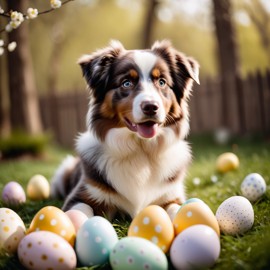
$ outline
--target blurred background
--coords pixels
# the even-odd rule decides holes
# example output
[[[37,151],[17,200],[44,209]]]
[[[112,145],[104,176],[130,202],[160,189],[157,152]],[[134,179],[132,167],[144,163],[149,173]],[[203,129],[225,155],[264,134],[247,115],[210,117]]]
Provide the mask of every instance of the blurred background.
[[[149,48],[155,40],[169,39],[177,49],[194,58],[200,63],[200,76],[201,84],[194,86],[193,96],[190,101],[191,125],[191,134],[217,133],[221,142],[229,133],[244,136],[252,134],[259,134],[269,139],[270,125],[270,0],[74,0],[53,11],[23,23],[19,28],[9,33],[1,30],[0,37],[5,43],[16,41],[18,46],[14,52],[5,52],[0,58],[0,130],[1,138],[7,138],[18,131],[28,134],[37,135],[49,132],[60,145],[72,146],[77,133],[85,130],[85,117],[88,103],[86,86],[79,67],[76,62],[80,55],[92,52],[99,48],[106,46],[111,39],[119,39],[127,49],[138,49]],[[28,7],[38,8],[39,12],[50,9],[50,2],[42,0],[0,0],[0,5],[5,11],[16,10],[25,13]],[[4,29],[9,20],[8,16],[0,16],[0,30]]]

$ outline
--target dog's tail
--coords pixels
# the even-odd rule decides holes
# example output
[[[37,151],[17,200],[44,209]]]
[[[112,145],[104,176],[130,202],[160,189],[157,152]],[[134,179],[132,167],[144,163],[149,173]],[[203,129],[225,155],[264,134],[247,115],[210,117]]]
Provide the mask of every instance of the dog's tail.
[[[76,185],[79,181],[81,175],[80,164],[80,159],[72,156],[68,155],[63,161],[56,171],[51,181],[51,197],[54,198],[64,199]]]

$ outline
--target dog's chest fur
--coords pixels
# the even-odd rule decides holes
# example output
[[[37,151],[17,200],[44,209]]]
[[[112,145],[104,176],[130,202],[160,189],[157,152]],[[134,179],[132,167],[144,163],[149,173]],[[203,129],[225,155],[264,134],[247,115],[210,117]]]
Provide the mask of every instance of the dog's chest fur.
[[[85,165],[85,172],[94,168],[86,168],[90,164],[104,176],[106,180],[118,193],[104,196],[98,192],[93,192],[93,187],[89,187],[89,196],[96,200],[117,204],[120,209],[124,205],[128,212],[134,215],[146,206],[154,202],[163,198],[165,202],[176,189],[182,189],[181,182],[175,180],[179,177],[183,177],[180,174],[190,161],[190,153],[189,148],[186,142],[176,138],[175,133],[169,129],[164,129],[165,136],[161,136],[150,141],[145,141],[140,140],[134,135],[124,129],[113,129],[108,133],[104,142],[100,142],[91,132],[87,132],[81,135],[78,141],[77,148]]]

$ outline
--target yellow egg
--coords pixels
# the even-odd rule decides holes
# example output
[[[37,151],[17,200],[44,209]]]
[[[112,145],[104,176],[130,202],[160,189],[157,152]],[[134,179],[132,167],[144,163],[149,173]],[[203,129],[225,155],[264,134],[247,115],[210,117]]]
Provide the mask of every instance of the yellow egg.
[[[233,153],[227,152],[228,153],[221,154],[217,159],[216,164],[216,168],[219,172],[223,173],[228,172],[228,171],[237,169],[239,166],[239,160],[237,156]]]
[[[29,181],[27,187],[27,195],[29,199],[34,200],[41,200],[46,199],[49,197],[50,193],[50,187],[49,183],[45,177],[41,175],[34,175]]]
[[[68,217],[63,211],[56,207],[52,206],[47,206],[43,208],[34,216],[34,217],[30,225],[28,232],[27,231],[28,234],[35,231],[49,231],[57,234],[61,236],[73,246],[74,246],[75,236],[75,230],[74,226],[71,221]]]
[[[151,205],[142,210],[132,221],[128,231],[128,236],[142,237],[152,242],[162,249],[165,254],[168,251],[172,242],[174,238],[174,230],[173,225],[167,213],[164,209],[159,206],[155,205]]]
[[[173,221],[174,228],[177,235],[187,228],[194,225],[206,225],[213,228],[219,236],[220,235],[220,231],[219,227],[218,222],[214,214],[209,207],[205,203],[201,202],[193,202],[182,206],[176,215]]]

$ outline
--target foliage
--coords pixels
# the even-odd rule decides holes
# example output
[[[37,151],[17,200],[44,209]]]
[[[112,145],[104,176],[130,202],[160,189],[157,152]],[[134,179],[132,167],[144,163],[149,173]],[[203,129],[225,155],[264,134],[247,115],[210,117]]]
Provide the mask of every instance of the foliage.
[[[205,201],[210,207],[215,212],[221,202],[231,196],[240,194],[240,184],[246,175],[253,172],[259,172],[264,178],[268,186],[267,192],[264,197],[253,205],[255,214],[255,222],[253,228],[242,236],[235,237],[224,235],[221,236],[221,255],[216,265],[212,269],[243,269],[247,270],[256,269],[269,269],[270,263],[269,257],[270,241],[270,219],[269,215],[270,203],[270,192],[269,188],[270,178],[269,159],[270,161],[270,144],[258,138],[245,138],[238,139],[232,138],[229,144],[225,145],[217,145],[208,135],[207,137],[195,137],[190,140],[193,151],[193,163],[189,171],[187,178],[187,189],[188,197],[197,197]],[[20,160],[9,162],[0,163],[0,173],[1,177],[0,186],[0,191],[8,181],[16,179],[25,187],[28,181],[32,175],[39,173],[50,179],[62,158],[67,155],[68,151],[49,146],[45,160]],[[218,174],[215,170],[215,162],[218,155],[227,151],[232,151],[236,153],[240,160],[240,168],[236,171],[229,172],[225,174]],[[26,204],[15,210],[22,217],[27,227],[37,211],[45,205],[55,205],[61,207],[62,201],[45,200],[47,201],[35,202],[27,201]],[[12,270],[15,269],[24,269],[19,263],[16,256],[10,256],[2,255],[0,258],[0,269]],[[120,238],[126,236],[129,223],[127,220],[114,220],[113,224]],[[108,265],[97,267],[83,267],[78,269],[82,270],[97,269],[110,269]],[[194,179],[200,179],[200,181],[194,181]],[[0,202],[0,207],[4,206]]]
[[[43,153],[45,148],[47,145],[50,139],[50,135],[49,134],[39,135],[29,135],[25,133],[20,132],[16,132],[7,138],[4,138],[0,139],[0,151],[2,158],[13,158],[25,155],[32,155],[37,156]]]

